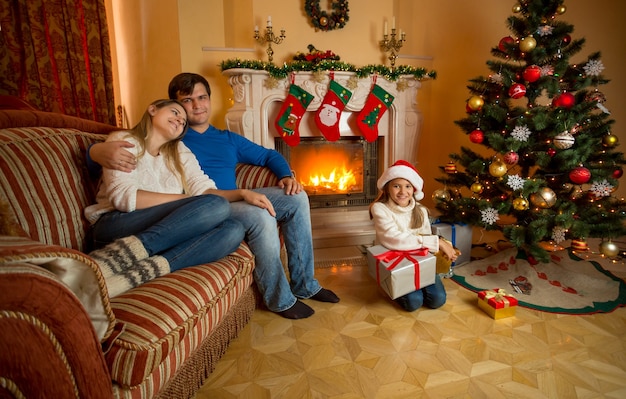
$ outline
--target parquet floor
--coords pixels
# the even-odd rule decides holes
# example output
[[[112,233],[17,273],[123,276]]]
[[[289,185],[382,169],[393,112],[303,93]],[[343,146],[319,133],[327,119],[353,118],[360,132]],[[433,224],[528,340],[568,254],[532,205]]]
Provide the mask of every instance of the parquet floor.
[[[477,307],[475,294],[445,278],[448,302],[438,310],[423,309],[410,313],[404,311],[385,297],[368,274],[366,266],[344,266],[316,269],[317,276],[322,285],[335,291],[342,298],[338,305],[307,301],[317,312],[311,318],[293,321],[285,319],[264,310],[257,310],[250,322],[230,347],[194,399],[237,398],[315,398],[347,399],[352,398],[568,398],[626,398],[626,307],[607,314],[575,316],[544,313],[519,307],[515,317],[493,320]]]

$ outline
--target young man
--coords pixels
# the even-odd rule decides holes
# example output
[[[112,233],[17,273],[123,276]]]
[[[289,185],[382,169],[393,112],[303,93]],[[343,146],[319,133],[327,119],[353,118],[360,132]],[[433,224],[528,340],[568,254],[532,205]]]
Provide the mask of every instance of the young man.
[[[269,310],[291,319],[307,318],[313,314],[314,310],[298,299],[312,299],[324,302],[338,302],[339,298],[330,290],[322,288],[314,276],[314,266],[309,201],[300,183],[291,176],[291,170],[285,159],[279,153],[256,144],[236,133],[215,128],[209,121],[211,112],[210,89],[208,81],[200,75],[192,73],[181,73],[173,78],[169,85],[168,92],[170,98],[179,100],[187,112],[189,128],[183,142],[196,156],[203,170],[216,184],[219,190],[237,190],[235,179],[235,167],[238,162],[268,167],[280,178],[279,186],[255,189],[254,191],[265,196],[271,205],[268,209],[243,201],[231,202],[232,216],[243,224],[246,230],[246,240],[256,258],[254,277],[265,303]],[[108,168],[129,171],[134,168],[135,160],[131,153],[124,150],[125,144],[116,142],[97,144],[91,147],[89,154],[91,159]],[[285,274],[280,257],[280,244],[277,223],[281,225],[288,256],[289,282]]]

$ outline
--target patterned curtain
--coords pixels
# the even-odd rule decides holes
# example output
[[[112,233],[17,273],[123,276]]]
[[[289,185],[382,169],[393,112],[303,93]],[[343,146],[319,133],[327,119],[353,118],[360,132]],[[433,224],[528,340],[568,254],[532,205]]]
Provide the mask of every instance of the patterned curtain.
[[[28,102],[40,110],[59,113],[110,124],[116,124],[110,48],[104,0],[0,0],[0,94],[16,96]]]

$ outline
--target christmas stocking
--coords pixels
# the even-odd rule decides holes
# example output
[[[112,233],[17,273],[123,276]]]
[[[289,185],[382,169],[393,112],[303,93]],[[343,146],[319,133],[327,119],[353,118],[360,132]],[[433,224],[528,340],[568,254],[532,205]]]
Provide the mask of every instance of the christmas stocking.
[[[298,129],[301,119],[307,107],[313,99],[314,96],[298,86],[292,83],[290,86],[288,95],[281,108],[275,123],[276,129],[285,142],[290,146],[296,146],[300,141]]]
[[[378,136],[378,123],[380,119],[392,103],[395,98],[375,83],[369,95],[363,108],[359,113],[357,117],[357,125],[367,142],[374,142]]]
[[[352,92],[345,88],[335,81],[331,79],[328,91],[325,96],[316,114],[315,119],[316,125],[327,140],[332,141],[338,140],[340,136],[339,125],[340,116],[346,105],[352,96]]]

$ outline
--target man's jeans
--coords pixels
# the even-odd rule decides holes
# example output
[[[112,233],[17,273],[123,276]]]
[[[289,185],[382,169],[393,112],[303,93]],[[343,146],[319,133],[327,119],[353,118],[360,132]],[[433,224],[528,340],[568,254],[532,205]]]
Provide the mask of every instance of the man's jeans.
[[[149,255],[160,255],[167,259],[172,271],[185,267],[208,263],[222,258],[237,249],[244,237],[244,230],[242,225],[231,217],[231,210],[228,200],[214,195],[200,195],[130,212],[112,211],[102,215],[93,228],[94,245],[98,248],[119,238],[134,235],[142,242]]]
[[[265,210],[242,201],[231,203],[233,217],[244,225],[246,232],[246,241],[255,255],[256,263],[254,271],[254,277],[265,303],[269,310],[276,312],[284,311],[294,305],[297,298],[309,298],[320,291],[321,287],[314,275],[314,263],[309,201],[307,194],[303,191],[296,195],[287,195],[279,187],[255,188],[255,192],[265,194],[272,203],[277,215],[275,219]],[[280,257],[280,241],[278,233],[277,222],[281,227],[288,256],[288,266],[291,281],[287,280]]]

